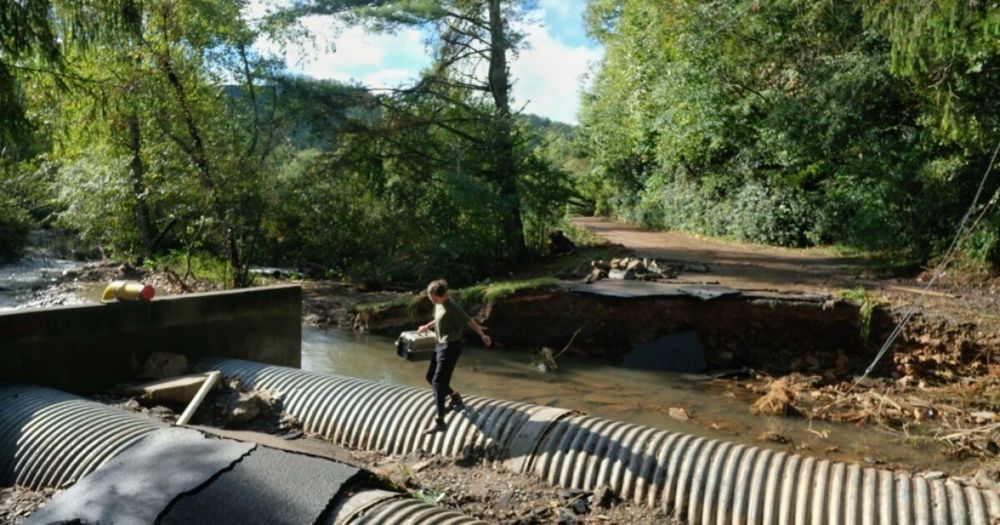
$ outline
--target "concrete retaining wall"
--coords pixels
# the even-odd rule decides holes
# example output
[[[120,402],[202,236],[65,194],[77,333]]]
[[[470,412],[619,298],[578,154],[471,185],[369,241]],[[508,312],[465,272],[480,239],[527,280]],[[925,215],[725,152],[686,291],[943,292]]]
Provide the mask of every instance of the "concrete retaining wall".
[[[301,359],[301,289],[297,286],[276,286],[249,289],[165,297],[148,302],[127,302],[29,310],[0,314],[0,381],[24,381],[80,393],[98,392],[133,379],[149,354],[159,351],[183,354],[193,361],[208,356],[221,356],[259,361],[282,366],[299,367]]]

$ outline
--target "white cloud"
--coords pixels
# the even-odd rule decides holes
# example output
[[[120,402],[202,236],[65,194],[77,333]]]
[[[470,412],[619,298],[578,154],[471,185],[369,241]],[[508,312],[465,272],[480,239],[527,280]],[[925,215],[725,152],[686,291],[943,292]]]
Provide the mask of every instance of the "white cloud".
[[[290,43],[283,49],[275,42],[263,41],[256,46],[260,51],[284,57],[291,71],[315,78],[362,82],[375,87],[388,87],[410,78],[416,78],[420,70],[431,62],[425,47],[424,37],[419,29],[403,29],[393,33],[370,33],[360,26],[348,26],[329,16],[310,16],[302,18],[301,23],[311,36],[303,41]]]
[[[538,4],[538,9],[548,14],[553,14],[561,18],[568,18],[572,16],[574,11],[574,4],[567,0],[540,0]]]
[[[515,79],[513,94],[517,104],[526,104],[525,111],[563,122],[576,123],[580,100],[580,90],[590,64],[600,59],[603,54],[601,49],[582,46],[570,46],[560,42],[541,26],[533,25],[523,28],[529,48],[521,51],[520,55],[511,65],[511,71]]]
[[[399,87],[414,83],[418,78],[418,72],[410,69],[382,69],[369,74],[365,75],[359,79],[362,84],[374,88],[386,88]]]
[[[259,42],[257,49],[263,52],[284,57],[291,71],[311,77],[349,82],[359,82],[374,88],[396,87],[416,80],[421,70],[431,63],[423,31],[415,28],[403,29],[393,33],[369,33],[359,26],[348,26],[328,16],[308,16],[301,21],[313,38],[290,43],[283,49],[278,44],[268,41]],[[545,28],[538,18],[558,18],[564,24],[584,24],[566,0],[541,0],[538,11],[519,29],[525,33],[528,47],[511,60],[510,66],[514,81],[513,91],[514,107],[558,121],[576,123],[579,106],[581,82],[591,63],[600,59],[604,51],[585,45],[568,45],[554,36],[555,28]],[[255,0],[246,14],[260,16],[265,10],[260,0]]]

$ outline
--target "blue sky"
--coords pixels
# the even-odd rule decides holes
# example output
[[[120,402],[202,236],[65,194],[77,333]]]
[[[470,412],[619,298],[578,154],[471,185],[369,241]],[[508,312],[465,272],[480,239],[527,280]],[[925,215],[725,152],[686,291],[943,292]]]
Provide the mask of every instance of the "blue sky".
[[[600,59],[603,53],[600,47],[586,37],[583,19],[586,0],[538,0],[538,7],[519,28],[525,33],[527,46],[510,64],[514,82],[513,94],[515,107],[558,121],[576,123],[579,106],[579,91],[590,64]],[[257,47],[262,51],[284,56],[291,71],[317,78],[359,82],[372,87],[393,87],[413,82],[420,70],[432,62],[425,45],[425,35],[417,28],[401,30],[393,34],[367,33],[362,28],[346,26],[329,17],[314,17],[305,18],[302,23],[314,36],[313,41],[291,44],[283,48],[271,42],[262,42]],[[253,0],[246,13],[252,17],[260,15],[278,0]]]

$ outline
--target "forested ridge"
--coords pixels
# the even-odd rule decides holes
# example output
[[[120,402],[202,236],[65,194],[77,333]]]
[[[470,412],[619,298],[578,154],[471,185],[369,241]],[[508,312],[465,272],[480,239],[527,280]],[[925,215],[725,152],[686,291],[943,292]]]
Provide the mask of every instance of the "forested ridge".
[[[516,22],[530,15],[533,4],[503,0],[306,0],[282,3],[263,18],[248,19],[244,0],[39,0],[0,4],[0,259],[19,257],[35,228],[66,232],[80,253],[188,270],[215,267],[236,287],[250,284],[252,265],[289,266],[315,276],[409,283],[444,275],[463,283],[503,272],[544,252],[546,234],[574,213],[599,213],[650,226],[791,246],[834,244],[921,266],[942,255],[975,194],[1000,138],[1000,3],[962,0],[911,2],[589,0],[587,30],[606,50],[583,92],[579,127],[519,113],[509,66],[524,44]],[[291,75],[282,61],[256,51],[262,37],[278,42],[309,38],[299,21],[311,15],[329,15],[379,31],[420,26],[428,35],[433,62],[412,85],[383,91]],[[989,178],[959,250],[968,266],[993,271],[1000,265],[1000,215],[995,204],[999,175]]]

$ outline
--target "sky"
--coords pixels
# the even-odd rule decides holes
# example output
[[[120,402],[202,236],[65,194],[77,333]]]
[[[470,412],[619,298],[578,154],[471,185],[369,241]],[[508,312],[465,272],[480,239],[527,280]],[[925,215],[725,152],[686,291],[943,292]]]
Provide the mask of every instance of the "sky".
[[[514,80],[513,89],[514,107],[554,120],[576,124],[580,100],[580,89],[590,65],[602,58],[603,50],[585,35],[583,16],[586,0],[538,0],[538,9],[531,13],[520,29],[525,33],[527,46],[509,64]],[[284,57],[291,72],[316,78],[358,82],[374,88],[395,87],[412,83],[422,69],[431,63],[431,57],[425,45],[426,35],[418,28],[403,29],[395,33],[367,33],[359,27],[346,26],[330,17],[311,16],[303,19],[302,23],[314,37],[311,41],[291,44],[283,47],[266,40],[257,44],[260,51]],[[253,0],[247,11],[248,17],[260,16],[279,0]]]

